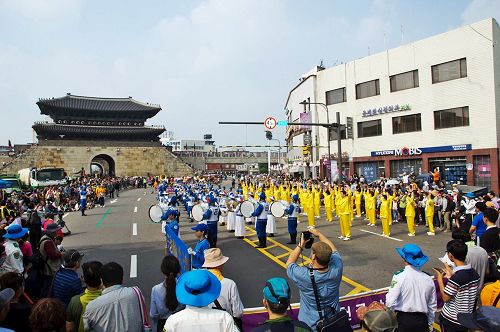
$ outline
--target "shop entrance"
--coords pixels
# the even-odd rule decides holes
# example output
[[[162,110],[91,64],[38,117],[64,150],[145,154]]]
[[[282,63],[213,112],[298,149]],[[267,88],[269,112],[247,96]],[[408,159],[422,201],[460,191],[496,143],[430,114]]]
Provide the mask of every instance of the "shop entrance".
[[[451,188],[453,184],[467,184],[467,178],[466,157],[451,157],[449,158],[433,159],[429,159],[429,172],[433,173],[436,168],[439,169],[440,177],[440,181],[444,181],[446,188]]]

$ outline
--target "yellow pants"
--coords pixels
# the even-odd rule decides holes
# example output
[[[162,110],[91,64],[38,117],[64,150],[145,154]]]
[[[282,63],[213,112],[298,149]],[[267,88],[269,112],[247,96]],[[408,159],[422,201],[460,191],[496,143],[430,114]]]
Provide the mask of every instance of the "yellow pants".
[[[381,218],[382,227],[383,231],[383,235],[387,235],[388,236],[390,235],[389,220],[386,218]]]
[[[375,211],[374,209],[371,209],[367,210],[367,216],[369,220],[370,224],[376,225],[375,224],[376,222]]]
[[[415,216],[406,216],[408,229],[409,233],[410,234],[415,235],[414,222]]]
[[[314,204],[314,215],[319,217],[320,215],[320,204],[318,203],[319,204]]]
[[[389,210],[388,221],[389,225],[392,225],[393,221],[392,216],[392,209]]]
[[[330,206],[325,206],[326,215],[327,217],[327,221],[331,222],[333,221],[332,210]]]
[[[350,228],[351,228],[350,225],[349,216],[348,214],[344,214],[340,216],[341,230],[342,236],[347,237],[351,237]]]
[[[435,233],[434,229],[433,220],[433,216],[426,216],[426,218],[429,228],[429,232]]]
[[[352,226],[352,222],[354,218],[354,213],[352,209],[351,209],[349,213],[349,224],[351,228]]]
[[[308,224],[310,226],[315,226],[314,214],[314,210],[313,208],[309,208],[307,212]]]
[[[354,204],[356,205],[356,216],[359,217],[361,216],[361,203],[357,204],[359,203]]]

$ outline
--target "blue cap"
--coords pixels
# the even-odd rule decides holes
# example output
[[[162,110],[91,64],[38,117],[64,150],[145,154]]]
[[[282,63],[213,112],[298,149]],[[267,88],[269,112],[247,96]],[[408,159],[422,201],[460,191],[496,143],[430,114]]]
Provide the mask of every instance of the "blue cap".
[[[465,195],[465,196],[469,198],[475,198],[476,197],[474,193],[470,192]]]
[[[263,200],[266,198],[266,194],[263,192],[262,191],[259,195],[259,197],[262,201]]]
[[[411,265],[415,267],[420,267],[424,265],[429,259],[429,257],[425,255],[424,254],[419,246],[415,244],[407,244],[402,248],[396,248],[396,250],[403,259]]]
[[[287,306],[290,301],[291,291],[288,282],[283,278],[276,277],[269,279],[266,283],[266,285],[263,290],[263,295],[265,299],[269,302],[282,304],[286,304]]]
[[[24,236],[30,230],[27,228],[23,228],[20,226],[16,224],[15,224],[8,227],[7,232],[3,237],[7,239],[18,239]]]
[[[221,284],[215,275],[208,271],[209,270],[192,270],[181,275],[176,287],[176,293],[178,301],[183,304],[198,307],[205,307],[211,303],[219,297],[221,289]]]
[[[200,224],[195,225],[197,226],[190,228],[195,231],[199,231],[208,232],[208,227],[207,225],[203,223],[198,223]]]

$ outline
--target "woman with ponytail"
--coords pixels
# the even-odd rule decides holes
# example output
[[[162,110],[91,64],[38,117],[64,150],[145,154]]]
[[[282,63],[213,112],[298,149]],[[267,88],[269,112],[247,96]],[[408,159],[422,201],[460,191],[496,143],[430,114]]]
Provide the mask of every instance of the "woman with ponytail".
[[[163,331],[166,320],[170,315],[183,309],[184,309],[184,306],[178,302],[175,290],[178,276],[180,272],[180,265],[178,259],[174,256],[168,255],[163,258],[161,265],[161,271],[165,276],[165,280],[152,288],[150,311],[150,316],[153,323],[153,331]]]

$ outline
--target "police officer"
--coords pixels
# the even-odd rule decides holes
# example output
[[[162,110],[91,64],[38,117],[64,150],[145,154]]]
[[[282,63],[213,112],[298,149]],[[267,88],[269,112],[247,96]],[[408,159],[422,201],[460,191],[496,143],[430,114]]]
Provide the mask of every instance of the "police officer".
[[[292,196],[292,202],[289,207],[285,210],[285,212],[288,216],[288,231],[290,235],[290,242],[287,242],[287,244],[296,244],[297,230],[297,220],[298,216],[301,211],[301,208],[298,201],[299,201],[299,196],[296,194]]]
[[[259,241],[259,245],[255,248],[266,248],[266,241],[267,233],[266,235],[267,218],[269,211],[269,206],[266,201],[266,196],[264,192],[259,193],[259,201],[256,210],[252,213],[252,217],[257,217],[256,228],[257,236]]]
[[[83,184],[80,188],[80,193],[79,191],[80,197],[80,206],[81,214],[82,216],[86,216],[85,212],[87,203],[87,187],[84,185]]]
[[[215,248],[217,243],[218,220],[220,212],[219,207],[215,205],[216,201],[215,197],[213,195],[209,195],[207,199],[209,207],[203,216],[203,219],[207,221],[208,231],[208,235],[207,237],[211,248]]]

